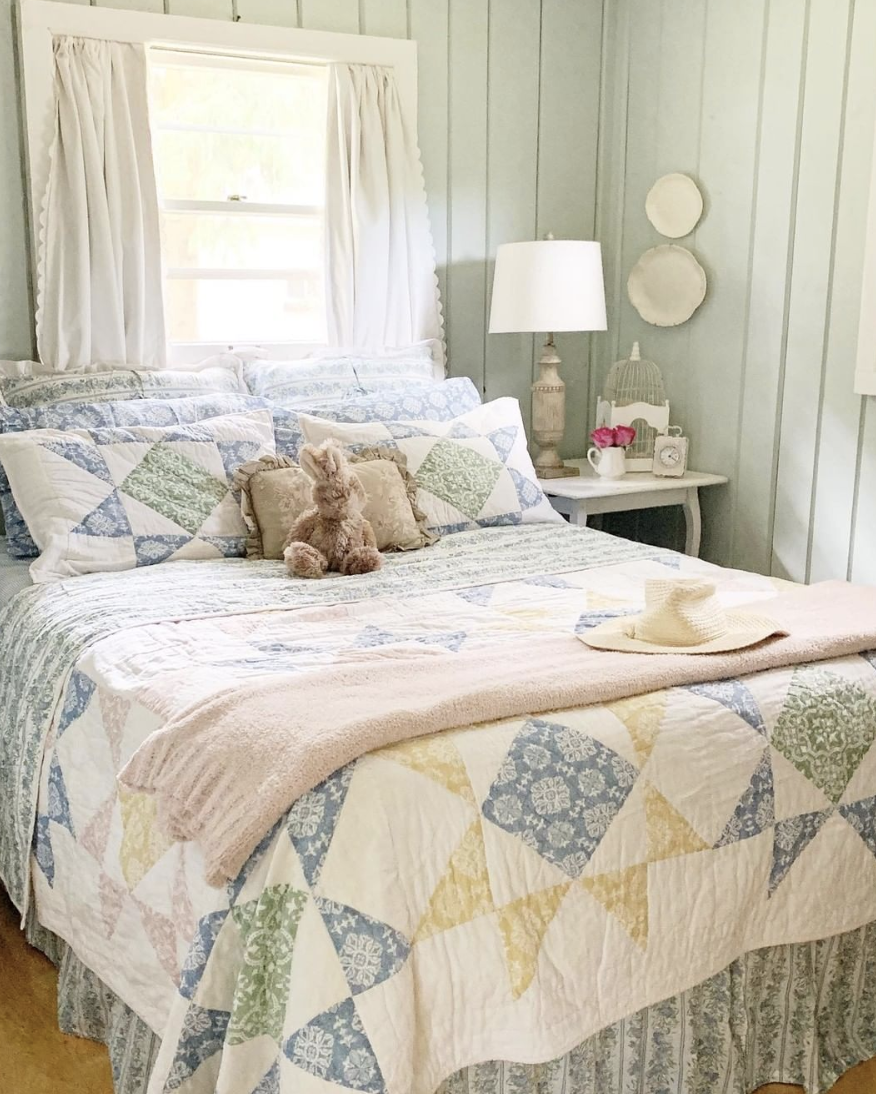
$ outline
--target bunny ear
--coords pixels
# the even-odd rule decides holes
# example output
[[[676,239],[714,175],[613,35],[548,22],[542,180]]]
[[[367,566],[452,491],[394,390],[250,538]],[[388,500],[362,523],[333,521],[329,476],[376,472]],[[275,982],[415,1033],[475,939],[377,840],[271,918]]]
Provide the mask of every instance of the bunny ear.
[[[311,479],[318,479],[322,473],[321,449],[311,444],[305,444],[301,449],[299,455],[299,465]]]

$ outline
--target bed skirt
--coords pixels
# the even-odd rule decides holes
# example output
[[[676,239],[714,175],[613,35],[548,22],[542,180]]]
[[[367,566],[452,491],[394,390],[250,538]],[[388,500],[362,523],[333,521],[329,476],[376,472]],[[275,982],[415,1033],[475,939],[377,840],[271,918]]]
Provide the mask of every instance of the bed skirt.
[[[462,1069],[442,1084],[438,1094],[619,1094],[630,1089],[642,1094],[748,1094],[769,1082],[798,1084],[810,1094],[826,1094],[844,1072],[876,1055],[876,927],[875,923],[827,940],[753,951],[700,985],[607,1028],[558,1059],[538,1066],[491,1062]],[[58,1008],[61,1031],[104,1043],[109,1051],[116,1094],[144,1094],[161,1039],[75,956],[68,946],[29,917],[26,937],[59,967]]]

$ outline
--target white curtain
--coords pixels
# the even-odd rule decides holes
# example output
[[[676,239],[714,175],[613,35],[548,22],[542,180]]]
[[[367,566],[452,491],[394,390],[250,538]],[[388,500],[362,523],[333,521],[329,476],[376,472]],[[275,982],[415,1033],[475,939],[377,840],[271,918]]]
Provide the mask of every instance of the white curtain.
[[[355,347],[401,346],[442,336],[434,251],[416,135],[404,123],[395,75],[391,69],[360,65],[334,64],[330,66],[329,111],[327,138],[327,300],[329,344],[336,346]]]
[[[166,362],[159,214],[148,114],[147,65],[143,46],[90,39],[59,37],[54,41],[55,127],[41,226],[38,280],[37,340],[41,360],[56,370],[85,368],[95,362],[160,367]]]

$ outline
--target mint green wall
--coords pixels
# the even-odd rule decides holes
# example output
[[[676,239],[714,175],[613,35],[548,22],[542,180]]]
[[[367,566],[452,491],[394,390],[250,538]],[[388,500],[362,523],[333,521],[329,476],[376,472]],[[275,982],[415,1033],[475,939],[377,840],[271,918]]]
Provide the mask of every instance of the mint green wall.
[[[604,125],[598,228],[607,257],[611,343],[593,372],[594,394],[608,363],[635,339],[663,368],[674,418],[691,435],[693,465],[730,476],[730,487],[704,493],[704,555],[716,561],[799,580],[837,577],[876,582],[876,401],[852,393],[868,185],[876,106],[876,2],[864,0],[614,0],[607,32]],[[663,241],[645,218],[644,199],[654,180],[670,170],[690,173],[705,195],[706,213],[693,235],[680,241],[696,254],[709,275],[709,295],[692,320],[677,329],[659,329],[642,322],[625,297],[626,275],[642,251]]]
[[[602,45],[602,0],[166,0],[171,13],[348,32],[414,38],[419,44],[420,106],[419,132],[433,224],[452,372],[471,376],[491,396],[518,395],[528,419],[535,347],[532,336],[486,336],[488,296],[496,247],[502,242],[534,238],[551,230],[558,236],[593,238]],[[0,205],[10,220],[0,236],[0,357],[27,357],[32,353],[18,126],[13,108],[0,112]],[[561,343],[570,383],[570,454],[583,447],[589,395],[589,343],[585,336],[567,336]],[[10,0],[0,0],[0,102],[15,103]],[[109,6],[164,10],[164,0],[118,0]]]

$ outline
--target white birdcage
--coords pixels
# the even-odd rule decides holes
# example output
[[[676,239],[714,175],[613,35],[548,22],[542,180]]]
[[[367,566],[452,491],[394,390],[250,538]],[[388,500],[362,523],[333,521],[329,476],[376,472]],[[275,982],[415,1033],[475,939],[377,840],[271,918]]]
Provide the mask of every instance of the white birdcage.
[[[633,471],[651,470],[656,436],[666,433],[669,425],[669,407],[661,373],[656,363],[641,357],[639,343],[635,341],[629,357],[613,363],[606,380],[603,393],[597,405],[597,426],[631,425],[637,430],[636,439],[627,450],[627,469]]]

